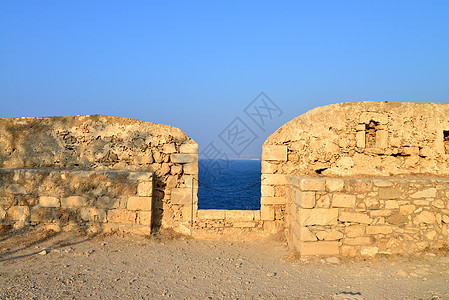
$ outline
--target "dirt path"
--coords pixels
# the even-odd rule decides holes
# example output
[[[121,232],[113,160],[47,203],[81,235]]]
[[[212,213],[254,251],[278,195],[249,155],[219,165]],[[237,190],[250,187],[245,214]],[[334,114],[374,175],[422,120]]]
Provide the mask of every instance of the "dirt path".
[[[99,236],[90,238],[79,234],[65,233],[49,236],[37,231],[10,236],[6,235],[0,237],[0,299],[80,299],[84,298],[101,299],[220,299],[303,299],[395,299],[449,299],[449,257],[428,255],[418,258],[379,258],[368,260],[337,262],[337,259],[304,261],[287,259],[288,253],[283,243],[275,240],[263,240],[251,242],[206,241],[186,239],[171,239],[166,236],[151,239],[137,236]]]

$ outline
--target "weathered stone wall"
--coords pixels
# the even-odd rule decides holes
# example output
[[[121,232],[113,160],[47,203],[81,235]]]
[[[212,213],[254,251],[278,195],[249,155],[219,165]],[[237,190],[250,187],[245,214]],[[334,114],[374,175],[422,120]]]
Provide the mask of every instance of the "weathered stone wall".
[[[112,231],[117,230],[136,233],[149,234],[151,230],[152,218],[153,174],[149,172],[91,171],[76,171],[33,169],[0,169],[0,221],[3,228],[20,228],[24,226],[45,226],[56,231],[64,229],[80,229],[92,231]]]
[[[140,171],[153,173],[154,192],[153,197],[153,225],[156,229],[161,226],[173,228],[183,231],[190,227],[192,209],[196,209],[197,204],[196,193],[197,184],[193,179],[198,177],[198,145],[179,129],[170,126],[145,122],[133,119],[98,115],[86,116],[30,118],[0,119],[0,168],[5,169],[19,168],[36,169],[83,170],[115,170],[135,172]]]
[[[288,229],[291,240],[304,238],[311,229],[306,226],[299,226],[297,212],[287,205],[292,189],[289,182],[290,176],[327,178],[331,180],[338,178],[352,178],[382,178],[391,177],[404,178],[403,186],[397,182],[397,188],[401,193],[398,197],[389,199],[407,205],[410,190],[405,190],[408,181],[414,187],[414,178],[442,178],[449,177],[449,104],[439,103],[351,102],[319,107],[286,123],[264,142],[262,156],[262,184],[261,215],[277,221]],[[320,213],[324,214],[323,218],[329,214],[335,214],[331,224],[323,225],[333,233],[337,234],[346,223],[339,223],[340,212],[355,214],[373,209],[368,202],[365,208],[354,205],[343,208],[332,206],[325,208],[318,206],[314,207],[314,218],[320,218]],[[319,243],[328,245],[335,252],[358,254],[367,251],[345,242],[345,235],[336,241],[323,240]],[[371,233],[356,240],[368,247],[376,247],[382,252],[385,248],[383,244],[374,242],[380,240],[371,230],[377,230],[371,228],[366,231]],[[323,180],[321,188],[314,193],[317,203],[331,201],[333,194],[327,194]],[[436,215],[435,208],[431,202],[417,200],[410,204]],[[360,181],[361,187],[351,190],[349,199],[359,201],[367,192],[362,189],[364,181]],[[309,241],[301,241],[303,254],[322,254],[318,248],[305,248]],[[438,189],[437,182],[429,179],[423,188]],[[412,214],[411,228],[419,233],[422,226],[414,223],[415,218]],[[436,228],[426,225],[427,229],[442,233]],[[304,214],[313,207],[302,207]],[[397,231],[390,231],[390,237],[394,237]],[[437,202],[444,201],[442,192]],[[421,242],[428,242],[430,247],[434,247],[431,242],[424,239]],[[377,212],[385,206],[374,207]],[[370,225],[383,221],[373,220]],[[377,193],[374,187],[369,193]],[[303,195],[312,195],[303,190]],[[395,229],[388,225],[386,230]],[[438,212],[443,219],[444,212]],[[400,239],[398,244],[405,245]],[[394,202],[388,202],[384,205],[390,205]],[[405,239],[414,235],[410,233]]]
[[[302,255],[372,256],[378,254],[414,254],[427,249],[437,249],[449,246],[449,179],[384,178],[380,179],[304,178],[292,176],[289,181],[288,200],[288,234],[289,244],[299,250]]]

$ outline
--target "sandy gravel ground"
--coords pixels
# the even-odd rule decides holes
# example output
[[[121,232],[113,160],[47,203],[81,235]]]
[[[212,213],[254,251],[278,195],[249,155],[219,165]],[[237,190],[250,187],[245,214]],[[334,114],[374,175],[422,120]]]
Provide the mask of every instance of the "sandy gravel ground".
[[[208,241],[175,237],[166,233],[154,237],[110,235],[88,236],[77,233],[47,233],[34,231],[0,235],[0,299],[163,299],[167,298],[178,299],[449,299],[449,256],[426,254],[416,258],[393,257],[378,257],[370,260],[340,261],[336,258],[303,260],[294,259],[288,252],[283,242],[272,238],[250,242]]]

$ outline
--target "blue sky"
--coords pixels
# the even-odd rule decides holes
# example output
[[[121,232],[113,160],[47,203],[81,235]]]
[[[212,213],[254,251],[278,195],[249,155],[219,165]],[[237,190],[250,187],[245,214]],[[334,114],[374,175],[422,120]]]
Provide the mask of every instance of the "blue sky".
[[[449,2],[445,1],[10,1],[1,0],[0,5],[0,117],[102,114],[130,117],[179,127],[200,144],[200,150],[205,148],[211,141],[231,157],[236,155],[220,140],[219,134],[238,116],[258,137],[240,156],[258,158],[263,141],[281,125],[315,107],[339,102],[369,100],[449,102]],[[263,90],[284,113],[268,121],[263,131],[242,111]]]

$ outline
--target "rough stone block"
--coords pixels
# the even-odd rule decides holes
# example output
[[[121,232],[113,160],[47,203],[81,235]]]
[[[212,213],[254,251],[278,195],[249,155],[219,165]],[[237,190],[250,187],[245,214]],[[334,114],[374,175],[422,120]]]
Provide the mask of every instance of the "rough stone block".
[[[354,223],[369,224],[374,220],[367,215],[362,213],[342,212],[341,212],[339,217],[339,221],[344,222],[350,222]]]
[[[148,155],[141,155],[137,156],[134,156],[133,160],[135,164],[150,164],[154,161],[152,156]]]
[[[388,131],[386,130],[378,130],[376,133],[376,140],[375,145],[376,143],[376,148],[388,148]]]
[[[402,205],[400,208],[400,213],[404,215],[409,215],[415,211],[416,207],[415,205],[410,204],[408,205]]]
[[[275,214],[274,207],[271,205],[261,205],[261,220],[266,221],[270,221],[274,220],[275,216]]]
[[[262,195],[261,200],[261,204],[264,205],[282,205],[286,204],[287,200],[286,197],[263,197]]]
[[[327,191],[331,192],[335,192],[342,191],[344,187],[344,180],[340,179],[326,179],[325,183]]]
[[[330,204],[334,207],[346,207],[350,208],[350,207],[354,208],[356,203],[356,197],[355,195],[339,194],[334,194],[332,200],[332,204]]]
[[[312,179],[308,178],[310,179],[302,179],[300,183],[300,189],[303,191],[325,191],[325,180],[323,179]]]
[[[361,255],[364,256],[368,256],[372,257],[376,255],[378,252],[378,247],[362,247],[361,251]]]
[[[148,211],[152,210],[152,197],[144,197],[132,196],[134,197],[129,197],[127,203],[127,209],[130,210],[141,210]]]
[[[147,181],[143,182],[140,182],[137,187],[137,195],[140,196],[148,197],[152,196],[153,190],[153,185],[151,181]]]
[[[264,197],[264,196],[267,197],[267,196],[270,197],[274,196],[274,187],[270,185],[261,184],[261,196]]]
[[[225,210],[206,210],[200,209],[202,210],[198,210],[198,218],[202,220],[224,220],[225,218]]]
[[[361,148],[365,148],[366,144],[366,142],[365,131],[358,131],[356,134],[356,139],[357,147]]]
[[[190,205],[192,201],[192,188],[176,188],[172,190],[171,195],[171,203],[179,205]]]
[[[338,213],[338,209],[334,208],[327,209],[323,208],[305,209],[300,208],[298,212],[299,214],[299,223],[301,226],[322,225],[333,225],[337,224]]]
[[[437,189],[435,188],[427,188],[429,189],[422,190],[415,193],[411,195],[411,198],[432,198],[436,197]]]
[[[170,155],[170,159],[172,163],[186,164],[187,163],[197,163],[198,161],[198,154],[190,154],[178,153],[174,153]]]
[[[391,181],[387,180],[373,180],[374,185],[377,187],[390,187],[394,184]]]
[[[101,209],[94,208],[82,207],[80,210],[80,215],[81,219],[85,221],[94,222],[94,221],[102,223],[106,222],[107,219],[105,210]]]
[[[399,204],[397,200],[387,200],[385,203],[385,209],[395,209],[399,208]]]
[[[386,217],[391,215],[392,213],[392,211],[390,210],[371,210],[370,212],[370,216],[373,217]]]
[[[253,221],[254,219],[254,212],[251,210],[226,210],[225,215],[225,219],[231,221]]]
[[[7,213],[6,212],[3,207],[0,206],[0,220],[3,219],[5,219]]]
[[[269,185],[286,185],[287,183],[287,179],[286,175],[280,174],[262,174],[262,184]]]
[[[287,146],[285,145],[263,145],[262,148],[262,160],[267,161],[273,161],[271,160],[280,161],[286,161],[287,159]]]
[[[16,194],[27,194],[27,192],[25,188],[21,185],[17,184],[13,184],[9,186],[7,190],[8,190],[9,193]]]
[[[198,163],[187,163],[183,165],[183,170],[184,174],[189,175],[194,175],[198,174]]]
[[[151,225],[152,221],[152,212],[145,212],[141,211],[143,212],[138,212],[138,223],[142,225]]]
[[[366,229],[366,233],[369,234],[388,234],[392,232],[393,231],[391,226],[381,225],[377,225],[379,226],[367,226]]]
[[[87,205],[87,201],[84,197],[78,196],[68,196],[70,197],[62,198],[61,201],[61,206],[64,207],[83,207]]]
[[[365,227],[367,226],[357,225],[353,225],[345,227],[345,232],[347,237],[357,237],[362,236],[365,232]]]
[[[261,161],[261,173],[264,174],[272,174],[274,173],[278,170],[278,166],[280,165],[274,163],[271,161]]]
[[[315,206],[315,192],[302,192],[298,190],[296,192],[296,203],[300,206],[298,207],[307,208],[314,208]]]
[[[198,154],[198,144],[196,143],[193,143],[189,144],[182,144],[180,147],[180,153],[189,154]]]
[[[39,206],[44,207],[59,207],[61,206],[60,201],[58,198],[49,196],[42,196],[40,197],[39,198]]]
[[[423,211],[415,217],[414,222],[416,224],[426,223],[427,224],[431,224],[435,223],[436,219],[434,214],[431,212],[427,211]]]
[[[396,199],[401,197],[401,192],[399,189],[393,188],[380,188],[378,192],[380,200],[381,199]]]
[[[136,216],[137,218],[136,212],[131,211],[124,209],[115,209],[113,210],[109,210],[107,214],[107,218],[108,222],[114,223],[135,224],[136,222]]]
[[[27,219],[30,215],[30,210],[28,206],[13,206],[11,207],[10,207],[7,214],[7,218],[11,220],[19,221],[23,221]]]
[[[170,143],[168,144],[164,144],[162,148],[162,152],[168,154],[175,153],[176,151],[176,147],[174,143]]]
[[[316,242],[301,242],[300,245],[300,254],[304,256],[319,255],[334,255],[338,256],[339,254],[339,242],[335,241],[318,241]]]
[[[330,229],[332,230],[325,230],[317,232],[316,235],[319,240],[332,241],[340,240],[344,236],[343,233],[335,229]]]

